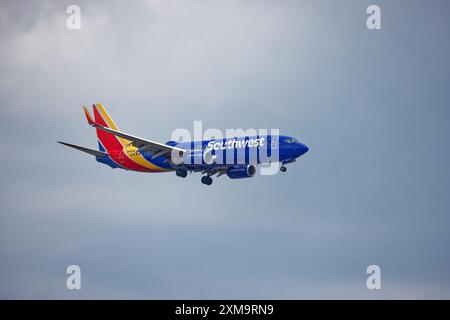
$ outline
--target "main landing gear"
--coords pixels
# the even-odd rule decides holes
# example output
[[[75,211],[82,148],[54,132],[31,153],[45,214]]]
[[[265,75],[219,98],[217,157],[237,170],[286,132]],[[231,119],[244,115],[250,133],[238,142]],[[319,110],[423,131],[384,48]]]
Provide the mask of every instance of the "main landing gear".
[[[204,176],[201,178],[201,182],[206,185],[211,185],[213,181],[211,177],[209,176]]]
[[[188,174],[187,170],[182,168],[177,168],[175,172],[178,177],[180,177],[185,178]],[[213,180],[210,175],[206,175],[201,178],[201,182],[206,185],[211,185],[213,181]]]
[[[176,175],[180,177],[184,178],[186,177],[188,173],[187,170],[181,168],[177,168],[179,169],[176,169]]]
[[[287,170],[287,169],[283,164],[280,168],[281,173],[282,172],[286,172]]]

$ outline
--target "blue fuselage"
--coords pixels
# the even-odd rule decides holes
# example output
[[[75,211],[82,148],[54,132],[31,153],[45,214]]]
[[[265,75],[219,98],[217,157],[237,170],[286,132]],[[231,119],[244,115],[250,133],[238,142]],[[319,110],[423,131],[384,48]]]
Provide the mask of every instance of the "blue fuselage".
[[[184,165],[188,169],[211,169],[227,165],[244,165],[277,162],[284,164],[292,162],[297,158],[303,155],[309,150],[307,146],[291,136],[265,136],[264,137],[254,136],[219,139],[220,140],[209,140],[185,142],[179,143],[170,141],[165,144],[202,154],[206,152],[210,152],[215,156],[216,160],[211,164],[206,164],[201,161]],[[155,157],[151,151],[139,150],[140,154],[148,161],[159,167],[168,171],[176,169],[165,157],[159,156]],[[109,159],[96,159],[113,167],[119,167]]]
[[[295,138],[287,136],[266,136],[262,137],[256,136],[251,136],[247,137],[227,138],[224,139],[196,141],[177,143],[170,140],[167,144],[187,150],[192,150],[195,152],[211,152],[216,157],[216,161],[210,165],[198,163],[189,166],[214,168],[214,167],[232,164],[255,164],[273,162],[289,163],[306,153],[309,149],[305,144],[301,143]],[[153,154],[143,151],[143,156],[159,166],[169,169],[174,168],[162,157],[158,157],[151,159]]]

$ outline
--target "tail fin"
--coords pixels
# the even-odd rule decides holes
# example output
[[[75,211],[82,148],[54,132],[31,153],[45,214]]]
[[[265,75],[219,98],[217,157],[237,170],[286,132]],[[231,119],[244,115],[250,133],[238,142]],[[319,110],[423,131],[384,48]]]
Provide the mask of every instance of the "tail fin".
[[[99,143],[99,150],[109,152],[121,150],[131,142],[127,140],[119,137],[118,137],[106,132],[96,129],[96,131]],[[93,104],[94,117],[94,121],[85,106],[84,109],[89,124],[92,125],[94,122],[102,126],[115,130],[119,130],[117,126],[107,112],[103,105],[99,104]]]
[[[118,127],[109,115],[106,110],[102,104],[94,104],[93,106],[94,112],[94,116],[95,122],[96,122],[106,127],[110,128],[114,130],[119,131]],[[102,121],[103,122],[105,123],[103,125]]]
[[[85,114],[89,125],[93,125],[94,123],[94,122],[86,106],[83,106],[84,112]]]

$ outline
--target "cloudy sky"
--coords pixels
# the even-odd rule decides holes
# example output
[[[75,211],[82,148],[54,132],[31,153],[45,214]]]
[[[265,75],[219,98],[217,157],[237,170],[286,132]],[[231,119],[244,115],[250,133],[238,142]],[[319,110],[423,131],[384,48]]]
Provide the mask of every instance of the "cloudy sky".
[[[0,106],[2,146],[0,192],[0,298],[157,298],[161,299],[272,298],[363,298],[450,298],[450,153],[448,148],[450,136],[450,45],[448,41],[450,3],[445,0],[371,1],[200,1],[9,1],[0,2]],[[198,174],[181,179],[172,174],[144,174],[109,169],[89,156],[56,144],[57,139],[96,148],[95,132],[87,125],[80,109],[83,104],[103,103],[122,130],[165,143],[175,128],[192,129],[194,120],[201,120],[206,128],[279,128],[282,134],[295,136],[310,147],[310,151],[283,174],[234,181],[222,176],[209,187],[202,185]],[[82,290],[66,290],[66,266],[79,264],[82,274]],[[382,290],[366,289],[366,267],[375,264],[382,268]],[[81,30],[66,29],[66,7],[73,3],[81,6]],[[371,3],[380,5],[382,30],[368,30],[366,9]]]

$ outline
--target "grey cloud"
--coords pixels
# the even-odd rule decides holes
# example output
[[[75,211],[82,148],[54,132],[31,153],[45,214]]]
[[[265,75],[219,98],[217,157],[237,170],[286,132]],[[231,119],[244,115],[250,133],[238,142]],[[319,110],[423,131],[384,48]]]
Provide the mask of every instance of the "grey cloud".
[[[448,168],[449,112],[449,44],[443,40],[448,30],[447,1],[405,1],[381,2],[383,31],[368,31],[365,27],[365,8],[373,2],[263,1],[134,1],[78,1],[83,13],[82,30],[73,33],[65,28],[65,8],[71,1],[1,1],[0,103],[2,147],[0,237],[0,297],[7,298],[450,298],[450,286],[448,242],[450,173]],[[201,185],[199,175],[180,179],[171,174],[142,174],[112,170],[85,155],[56,145],[56,139],[96,147],[95,133],[85,124],[80,105],[103,102],[120,128],[164,143],[176,127],[192,129],[194,120],[204,120],[204,127],[231,128],[280,128],[282,133],[295,136],[310,146],[310,152],[289,168],[287,174],[236,181],[218,178],[210,189]],[[366,266],[379,263],[383,273],[383,290],[376,292],[365,289]],[[76,293],[65,289],[65,268],[72,263],[82,267],[82,290]]]

